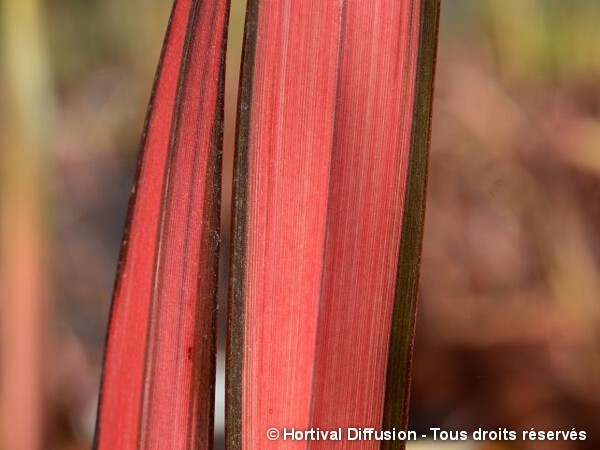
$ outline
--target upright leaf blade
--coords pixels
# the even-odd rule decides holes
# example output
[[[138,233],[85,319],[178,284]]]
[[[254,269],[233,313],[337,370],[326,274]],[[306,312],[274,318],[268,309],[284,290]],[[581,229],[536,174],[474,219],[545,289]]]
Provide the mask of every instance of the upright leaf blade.
[[[229,449],[268,447],[264,427],[286,424],[300,428],[307,428],[311,397],[311,377],[320,284],[331,147],[333,132],[331,121],[334,114],[339,32],[341,10],[337,1],[287,2],[249,0],[248,5],[239,110],[238,139],[234,177],[234,212],[231,291],[229,314],[229,342],[226,430]],[[299,380],[286,392],[285,381],[292,375]]]
[[[219,216],[225,36],[229,4],[227,0],[175,0],[150,104],[113,299],[106,349],[95,445],[107,449],[212,447],[212,437]]]
[[[228,443],[231,449],[279,446],[265,437],[267,428],[326,429],[354,426],[392,429],[406,427],[407,396],[420,246],[434,55],[439,4],[438,0],[332,0],[320,2],[285,2],[250,0],[247,22],[236,162],[228,369]],[[329,447],[330,442],[297,443],[297,447]],[[354,444],[372,448],[372,441]]]

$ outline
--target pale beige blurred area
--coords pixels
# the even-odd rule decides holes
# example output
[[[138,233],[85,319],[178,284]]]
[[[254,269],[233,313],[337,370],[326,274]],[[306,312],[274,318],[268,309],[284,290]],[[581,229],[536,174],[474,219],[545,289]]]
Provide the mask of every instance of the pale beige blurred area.
[[[583,442],[410,443],[409,450],[600,449],[600,185],[600,3],[596,0],[445,0],[442,7],[419,314],[413,378],[411,427],[419,431],[434,427],[449,429],[585,429],[590,437]],[[104,337],[119,247],[143,121],[171,4],[168,0],[0,0],[0,450],[87,449],[92,439]],[[226,278],[235,113],[245,2],[234,0],[231,18],[226,86],[226,120],[223,189],[222,283]],[[223,443],[222,363],[217,384],[217,444]]]

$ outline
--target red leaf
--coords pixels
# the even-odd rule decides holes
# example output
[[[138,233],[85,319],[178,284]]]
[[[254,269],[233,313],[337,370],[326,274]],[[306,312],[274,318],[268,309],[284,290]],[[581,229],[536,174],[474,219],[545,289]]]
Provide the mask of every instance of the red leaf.
[[[317,2],[280,2],[269,0],[250,0],[247,18],[238,126],[229,333],[227,419],[229,448],[257,449],[280,445],[266,439],[267,428],[334,429],[341,427],[406,428],[407,400],[423,210],[432,85],[439,5],[437,0],[325,0]],[[330,441],[313,442],[310,447],[331,446]],[[373,448],[375,443],[366,441],[361,447]]]
[[[215,332],[223,97],[224,57],[228,0],[177,0],[174,6],[152,95],[113,299],[105,357],[95,445],[101,449],[166,448],[212,448],[213,396],[215,360]]]

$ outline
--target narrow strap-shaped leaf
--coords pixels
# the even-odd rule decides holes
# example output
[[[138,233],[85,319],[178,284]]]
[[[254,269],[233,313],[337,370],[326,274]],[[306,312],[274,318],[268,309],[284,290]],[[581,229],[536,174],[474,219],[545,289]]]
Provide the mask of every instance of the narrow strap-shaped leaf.
[[[267,449],[266,428],[284,425],[307,429],[311,400],[311,389],[323,254],[335,102],[341,16],[340,1],[281,1],[249,0],[248,5],[239,110],[238,138],[234,177],[234,211],[231,294],[228,331],[230,338],[228,363],[227,424],[228,445],[230,449]]]
[[[225,39],[229,4],[227,0],[176,0],[170,21],[150,103],[112,304],[105,354],[95,446],[102,449],[152,448],[157,449],[212,448],[212,438],[218,248]]]
[[[240,101],[234,189],[235,193],[229,328],[227,405],[228,444],[231,449],[271,448],[281,444],[267,439],[266,432],[271,427],[336,429],[342,427],[405,428],[409,374],[421,234],[435,46],[437,40],[438,0],[324,0],[320,2],[249,0]],[[295,443],[299,447],[329,447],[330,441]],[[374,442],[364,441],[352,445],[373,449]],[[397,441],[385,444],[396,448],[404,444]]]

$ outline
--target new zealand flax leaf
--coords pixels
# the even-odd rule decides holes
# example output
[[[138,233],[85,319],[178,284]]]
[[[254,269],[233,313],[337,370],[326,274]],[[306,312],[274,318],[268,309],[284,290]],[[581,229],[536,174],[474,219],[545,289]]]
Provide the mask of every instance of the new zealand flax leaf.
[[[149,108],[110,315],[95,441],[96,448],[109,450],[143,448],[159,449],[212,448],[215,358],[215,330],[217,281],[225,39],[229,5],[227,0],[177,0],[174,4]]]
[[[407,428],[408,395],[421,239],[439,0],[336,0],[306,1],[248,0],[237,133],[227,361],[227,446],[232,450],[280,447],[283,442],[267,440],[267,428],[330,429],[353,427],[402,430]],[[175,5],[153,95],[113,303],[95,444],[104,448],[208,448],[212,446],[215,311],[224,39],[227,1],[178,0]],[[404,443],[397,440],[387,442],[357,441],[352,446],[402,448]],[[337,445],[329,441],[300,441],[294,447],[328,447]]]
[[[227,400],[227,443],[231,450],[278,448],[283,445],[299,448],[346,448],[330,441],[302,441],[293,443],[267,440],[267,429],[327,430],[352,427],[398,430],[407,428],[409,375],[421,241],[432,88],[439,5],[438,0],[342,0],[296,1],[249,0],[240,97],[234,192],[234,214],[229,329]],[[355,441],[352,448],[401,448],[404,442]]]

